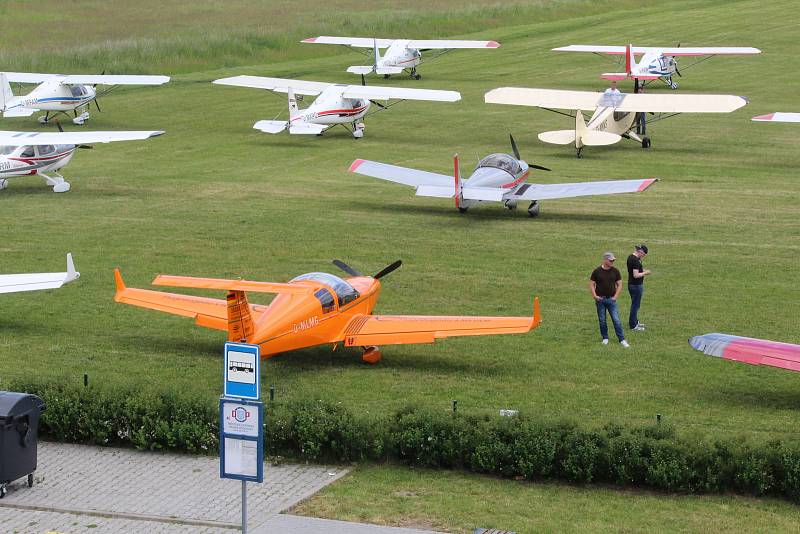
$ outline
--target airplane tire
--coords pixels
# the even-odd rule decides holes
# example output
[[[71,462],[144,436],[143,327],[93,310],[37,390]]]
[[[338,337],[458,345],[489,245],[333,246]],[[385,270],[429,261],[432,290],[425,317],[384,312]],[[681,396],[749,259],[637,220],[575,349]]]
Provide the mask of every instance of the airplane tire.
[[[421,75],[420,74],[416,74],[413,76],[415,80],[419,80],[421,79]]]
[[[643,137],[642,140],[642,148],[645,149],[650,148],[651,144],[651,141],[649,137]]]
[[[468,207],[458,207],[458,211],[461,213],[466,213],[468,209]]]
[[[389,79],[390,75],[389,74],[385,74],[383,75],[384,79]]]
[[[540,206],[537,201],[533,201],[527,210],[528,212],[529,217],[534,218],[538,216],[540,212]]]

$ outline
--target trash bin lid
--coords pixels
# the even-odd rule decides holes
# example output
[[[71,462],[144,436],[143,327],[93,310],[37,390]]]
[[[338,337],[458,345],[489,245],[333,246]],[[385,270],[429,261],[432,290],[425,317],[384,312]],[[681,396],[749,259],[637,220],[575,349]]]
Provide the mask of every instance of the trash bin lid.
[[[0,418],[14,417],[24,415],[33,411],[43,411],[45,404],[43,400],[36,395],[14,392],[0,391]]]

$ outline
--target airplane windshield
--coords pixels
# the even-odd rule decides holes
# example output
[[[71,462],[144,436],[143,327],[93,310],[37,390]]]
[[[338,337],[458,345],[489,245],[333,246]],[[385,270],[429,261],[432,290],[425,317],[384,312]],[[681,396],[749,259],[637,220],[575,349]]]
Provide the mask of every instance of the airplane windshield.
[[[340,307],[358,298],[359,294],[357,290],[343,279],[331,274],[319,272],[314,272],[301,275],[291,280],[292,282],[295,281],[309,280],[319,282],[332,288],[338,297]]]
[[[497,168],[505,171],[512,175],[516,175],[520,171],[520,166],[518,160],[507,154],[491,154],[491,155],[484,157],[477,165],[476,169],[486,167],[493,168]]]

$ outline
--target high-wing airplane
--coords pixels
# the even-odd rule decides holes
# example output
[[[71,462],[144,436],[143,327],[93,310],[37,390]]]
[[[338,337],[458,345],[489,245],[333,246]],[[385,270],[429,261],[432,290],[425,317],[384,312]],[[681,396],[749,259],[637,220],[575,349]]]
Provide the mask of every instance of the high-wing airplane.
[[[677,57],[693,56],[702,58],[685,67],[685,69],[716,55],[751,55],[760,53],[760,49],[749,47],[680,47],[634,47],[630,44],[623,46],[573,45],[552,49],[553,51],[568,52],[587,52],[596,54],[625,55],[625,72],[609,73],[602,74],[602,78],[612,80],[635,79],[645,82],[660,79],[671,89],[677,89],[678,85],[673,79],[674,75],[682,76],[677,64]],[[635,56],[641,56],[640,61],[636,61]]]
[[[469,178],[461,179],[458,154],[454,156],[454,175],[450,176],[359,159],[352,162],[349,171],[409,186],[415,187],[417,196],[453,198],[456,206],[461,213],[482,202],[502,202],[507,209],[516,209],[519,202],[531,202],[527,210],[530,217],[538,216],[540,208],[539,201],[584,196],[642,192],[658,179],[625,180],[553,184],[534,184],[526,182],[531,168],[548,171],[546,167],[530,164],[521,159],[516,143],[511,135],[511,144],[514,155],[495,153],[481,159]]]
[[[800,113],[782,112],[776,112],[765,115],[752,117],[752,121],[759,122],[800,122]]]
[[[73,124],[82,125],[89,119],[88,105],[93,101],[99,112],[97,85],[117,86],[122,85],[162,85],[171,79],[167,76],[127,75],[68,75],[6,72],[0,74],[0,89],[2,93],[0,104],[0,110],[5,117],[27,117],[38,111],[45,111],[45,115],[39,117],[39,122],[44,124],[59,114],[65,114],[70,111],[74,113]],[[9,82],[40,84],[26,95],[14,96]],[[77,115],[82,107],[82,113]]]
[[[362,120],[373,103],[382,110],[393,104],[381,104],[375,100],[421,100],[451,102],[460,101],[460,93],[453,91],[398,88],[358,85],[349,85],[287,79],[250,76],[245,75],[215,80],[215,84],[263,89],[280,93],[287,93],[289,120],[262,120],[255,123],[253,128],[267,133],[276,134],[288,129],[290,134],[308,134],[319,135],[333,125],[350,125],[349,129],[355,139],[363,137],[365,127]],[[318,96],[306,109],[299,109],[296,95]]]
[[[709,355],[755,365],[763,365],[791,370],[796,372],[800,372],[800,345],[772,341],[718,333],[710,333],[689,338],[689,344],[695,349]]]
[[[364,75],[373,72],[386,78],[393,74],[399,74],[405,71],[413,78],[418,80],[422,77],[417,72],[416,68],[422,61],[422,52],[436,50],[440,52],[427,61],[454,49],[474,49],[499,48],[500,44],[495,41],[455,40],[422,40],[366,38],[319,36],[302,40],[303,43],[331,44],[342,45],[360,49],[372,49],[372,65],[362,66],[352,66],[348,68],[347,72]],[[381,48],[386,48],[386,52],[381,57],[380,52]]]
[[[267,358],[280,353],[318,345],[329,344],[363,348],[363,361],[373,364],[381,360],[379,345],[431,343],[438,339],[457,336],[524,333],[538,326],[541,320],[538,299],[534,298],[533,317],[422,316],[372,315],[380,293],[381,278],[401,266],[399,259],[373,276],[366,276],[339,260],[334,260],[333,264],[352,276],[344,279],[329,273],[315,272],[301,275],[286,283],[260,282],[160,275],[153,280],[154,285],[224,290],[228,293],[225,300],[125,287],[119,269],[115,270],[116,293],[114,301],[193,318],[198,326],[227,331],[229,340],[261,345],[261,357]],[[272,293],[277,295],[269,305],[248,304],[247,292]]]
[[[8,178],[21,176],[40,175],[45,179],[46,185],[52,186],[55,193],[62,193],[70,190],[70,185],[58,171],[69,163],[77,148],[93,148],[89,143],[106,143],[110,142],[145,139],[163,134],[163,131],[106,131],[84,132],[26,132],[0,131],[0,191],[8,186]]]
[[[67,253],[67,272],[18,274],[0,275],[0,293],[9,293],[59,288],[64,284],[75,280],[81,275],[75,269],[71,253]]]
[[[526,88],[502,87],[485,93],[485,103],[518,105],[539,107],[551,111],[555,109],[574,110],[575,129],[544,132],[537,135],[542,142],[565,145],[574,144],[579,158],[584,146],[614,145],[624,137],[641,143],[642,148],[649,148],[651,144],[650,138],[643,135],[647,124],[681,113],[729,113],[748,103],[744,97],[730,95],[664,94],[631,94],[607,91],[603,93],[595,92]],[[594,111],[587,124],[581,110]],[[646,119],[646,114],[660,114],[653,118]]]

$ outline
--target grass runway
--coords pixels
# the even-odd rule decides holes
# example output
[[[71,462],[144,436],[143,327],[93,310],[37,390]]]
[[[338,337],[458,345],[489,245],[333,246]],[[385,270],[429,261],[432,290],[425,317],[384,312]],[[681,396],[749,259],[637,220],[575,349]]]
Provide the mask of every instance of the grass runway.
[[[356,413],[383,413],[410,402],[448,410],[454,399],[462,412],[483,413],[509,407],[546,418],[579,420],[587,426],[650,421],[659,413],[683,432],[761,440],[777,437],[796,439],[800,384],[793,373],[720,361],[690,350],[687,337],[713,331],[798,343],[800,308],[796,278],[800,248],[798,160],[795,125],[750,123],[750,117],[774,111],[798,111],[794,74],[800,67],[792,2],[682,2],[643,7],[637,2],[560,2],[478,7],[478,2],[404,3],[394,17],[387,2],[357,12],[358,26],[343,15],[358,2],[337,2],[261,5],[249,16],[239,3],[226,10],[217,2],[165,10],[163,20],[181,19],[170,33],[143,14],[148,2],[114,15],[92,2],[78,2],[102,24],[88,23],[83,39],[65,27],[46,28],[57,2],[46,2],[36,17],[14,3],[0,9],[15,29],[0,36],[6,68],[19,71],[177,73],[164,87],[120,89],[104,97],[85,129],[166,129],[167,135],[142,142],[103,145],[78,153],[64,173],[74,188],[66,195],[54,195],[37,177],[13,179],[0,196],[0,273],[57,271],[70,250],[82,278],[58,291],[4,296],[0,337],[0,379],[34,375],[79,381],[86,372],[94,384],[189,391],[213,401],[220,393],[219,370],[224,333],[197,328],[189,320],[113,303],[113,268],[119,265],[129,287],[147,287],[156,273],[282,281],[312,270],[336,271],[329,261],[337,257],[368,273],[401,257],[405,266],[386,278],[376,313],[530,315],[533,295],[541,297],[544,325],[527,335],[453,339],[430,345],[384,347],[384,360],[374,368],[361,363],[359,351],[319,347],[278,356],[265,362],[264,384],[275,384],[279,401],[315,397],[340,402]],[[552,53],[550,48],[571,44],[626,44],[757,46],[761,56],[715,59],[683,71],[680,92],[744,94],[751,104],[729,115],[686,115],[651,125],[652,148],[645,151],[632,142],[586,149],[580,161],[572,149],[539,143],[537,132],[571,127],[571,120],[542,110],[483,104],[483,92],[504,85],[601,90],[605,83],[597,76],[611,64],[591,55]],[[356,141],[341,127],[320,137],[270,136],[251,129],[253,122],[286,113],[286,99],[263,91],[210,85],[213,78],[249,74],[358,84],[344,68],[361,62],[361,55],[335,47],[300,45],[299,38],[323,33],[360,35],[372,29],[386,35],[495,39],[503,45],[498,51],[456,51],[420,68],[422,81],[369,79],[372,84],[461,90],[463,99],[455,104],[408,102],[368,118],[365,138]],[[346,172],[353,158],[366,158],[448,174],[457,151],[465,170],[489,152],[509,152],[508,133],[515,135],[524,159],[552,168],[552,173],[532,173],[533,182],[658,177],[660,182],[643,194],[544,202],[538,220],[489,204],[460,215],[447,200],[415,198],[412,190]],[[586,282],[604,250],[612,250],[623,259],[639,241],[651,247],[645,266],[651,269],[641,315],[649,331],[630,333],[631,350],[601,345]],[[4,120],[4,130],[41,130],[34,118]],[[36,43],[17,54],[9,53],[33,33]],[[315,9],[330,10],[331,16],[314,23]],[[417,29],[405,24],[422,8]],[[498,491],[517,491],[511,482]]]

